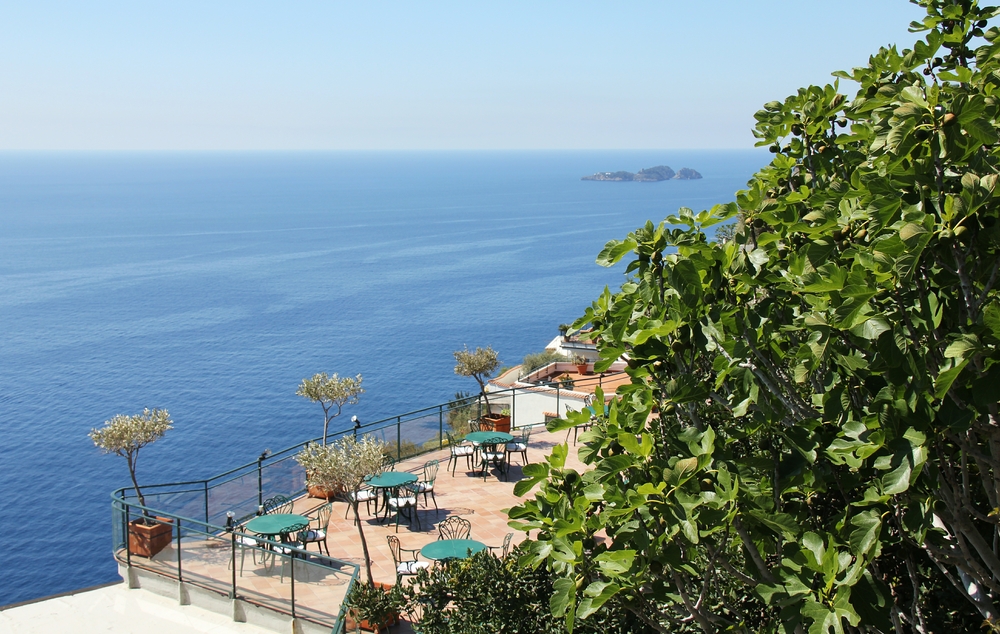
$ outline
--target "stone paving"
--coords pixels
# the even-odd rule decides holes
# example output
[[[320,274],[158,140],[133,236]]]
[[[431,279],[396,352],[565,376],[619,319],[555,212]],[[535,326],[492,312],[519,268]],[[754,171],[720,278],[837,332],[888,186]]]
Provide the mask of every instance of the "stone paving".
[[[526,535],[507,526],[506,510],[519,502],[512,489],[521,476],[520,454],[510,454],[512,463],[505,482],[495,470],[485,478],[467,470],[465,459],[460,457],[454,476],[448,469],[449,449],[445,449],[397,463],[396,470],[420,474],[425,461],[440,460],[440,469],[434,489],[438,509],[430,498],[425,506],[421,495],[418,504],[419,527],[402,518],[397,529],[392,515],[385,521],[369,516],[361,504],[362,525],[370,553],[374,580],[385,583],[396,583],[395,567],[386,537],[396,534],[403,548],[418,549],[438,538],[437,525],[448,517],[458,515],[472,522],[471,538],[490,546],[500,547],[507,533],[514,533],[513,544],[522,541]],[[347,585],[350,569],[343,570],[296,561],[295,605],[297,616],[324,623],[331,623],[336,619]],[[231,545],[225,535],[220,538],[186,538],[182,543],[182,562],[185,580],[227,592],[231,584]],[[290,566],[275,565],[246,551],[242,572],[237,571],[237,590],[249,601],[268,605],[289,613],[291,606]],[[364,578],[362,549],[358,530],[345,502],[335,502],[326,538],[331,557],[361,566],[360,578]],[[537,426],[531,437],[528,452],[528,461],[541,461],[554,445],[566,441],[567,433],[552,434]],[[134,558],[133,563],[176,577],[176,551],[170,546],[151,560]],[[313,516],[324,500],[304,497],[295,500],[293,512]],[[577,452],[571,447],[567,466],[581,468]],[[243,553],[237,552],[237,569]]]

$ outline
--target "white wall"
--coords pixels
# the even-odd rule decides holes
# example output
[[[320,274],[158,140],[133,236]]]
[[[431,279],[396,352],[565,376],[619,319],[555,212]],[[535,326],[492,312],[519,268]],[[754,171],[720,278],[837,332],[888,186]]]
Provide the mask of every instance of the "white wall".
[[[495,411],[504,406],[511,408],[512,427],[526,426],[545,422],[545,412],[563,416],[568,409],[579,410],[586,406],[585,400],[589,395],[585,393],[553,388],[531,387],[491,394],[490,402]]]

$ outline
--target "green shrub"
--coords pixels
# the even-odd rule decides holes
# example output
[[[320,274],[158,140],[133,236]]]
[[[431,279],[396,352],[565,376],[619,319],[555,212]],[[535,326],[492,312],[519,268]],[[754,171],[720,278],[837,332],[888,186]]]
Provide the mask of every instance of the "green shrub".
[[[485,551],[463,560],[421,571],[404,590],[406,606],[419,631],[425,634],[492,634],[498,632],[513,634],[554,634],[566,632],[566,620],[552,616],[548,600],[553,594],[551,575],[543,568],[534,569],[518,564],[521,548],[515,548],[507,558],[501,559]],[[645,633],[653,631],[620,604],[610,602],[586,620],[576,622],[572,631],[585,634]]]
[[[553,351],[547,350],[541,352],[529,354],[524,357],[522,364],[521,375],[524,376],[551,363],[570,361],[567,357]]]

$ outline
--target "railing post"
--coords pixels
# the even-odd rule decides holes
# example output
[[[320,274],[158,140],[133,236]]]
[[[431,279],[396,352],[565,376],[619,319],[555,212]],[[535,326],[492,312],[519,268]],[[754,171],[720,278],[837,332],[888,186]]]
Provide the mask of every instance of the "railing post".
[[[175,523],[177,531],[177,537],[176,541],[177,547],[177,566],[178,582],[183,583],[182,569],[181,544],[181,519],[177,516],[175,519]]]
[[[398,463],[401,459],[401,416],[397,416],[397,425],[396,423],[397,431],[397,456],[396,460]]]
[[[557,383],[555,387],[556,391],[556,396],[557,400],[556,405],[556,415],[561,418],[562,416],[560,412],[560,388]]]
[[[263,505],[262,484],[262,463],[265,457],[265,453],[262,453],[257,462],[258,480],[258,508]]]
[[[124,506],[124,519],[125,523],[124,528],[125,543],[127,567],[131,568],[130,536],[130,522],[129,518],[130,514],[130,505],[123,500]]]
[[[510,423],[512,431],[516,426],[516,389],[511,388],[511,421]]]
[[[296,558],[293,550],[289,556],[290,560],[290,574],[291,586],[290,590],[291,600],[291,615],[292,619],[296,619],[295,580],[295,562]]]
[[[443,448],[443,439],[444,435],[443,430],[443,405],[438,405],[439,413],[439,449]]]
[[[237,580],[236,567],[236,533],[229,527],[231,538],[232,574],[230,596],[232,600],[236,599]]]
[[[207,525],[209,522],[209,493],[208,482],[206,479],[204,482],[204,512],[205,518],[204,520]]]

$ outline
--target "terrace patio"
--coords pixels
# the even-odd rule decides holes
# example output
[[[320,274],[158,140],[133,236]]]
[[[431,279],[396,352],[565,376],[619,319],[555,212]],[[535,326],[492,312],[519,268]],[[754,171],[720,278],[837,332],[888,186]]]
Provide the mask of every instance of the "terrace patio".
[[[330,625],[336,620],[355,565],[360,566],[359,578],[364,579],[362,548],[356,526],[345,502],[334,502],[327,540],[331,558],[349,565],[341,567],[329,561],[288,559],[290,565],[268,565],[233,546],[229,533],[190,533],[180,539],[182,566],[180,590],[176,590],[178,574],[177,541],[150,560],[132,554],[131,561],[134,571],[130,577],[125,569],[122,575],[137,585],[179,596],[181,603],[191,602],[205,607],[205,594],[218,596],[224,611],[232,611],[234,618],[263,625],[257,606],[265,606],[272,616],[293,615],[291,573],[294,566],[294,612],[298,625],[306,630],[329,632]],[[426,508],[422,495],[418,501],[420,530],[401,519],[397,534],[392,515],[384,524],[366,514],[364,504],[360,505],[363,526],[370,553],[374,580],[385,583],[396,582],[395,566],[386,536],[397,535],[403,548],[418,549],[438,538],[437,525],[450,516],[460,516],[472,522],[471,538],[489,546],[500,547],[507,533],[513,532],[515,544],[525,539],[524,533],[508,528],[505,510],[519,502],[512,489],[521,476],[520,454],[512,454],[506,482],[493,470],[486,479],[466,470],[465,459],[460,459],[454,476],[447,470],[450,451],[447,447],[397,462],[395,470],[420,474],[426,460],[440,460],[440,470],[434,487],[438,510],[430,499]],[[553,434],[536,425],[529,442],[528,459],[532,462],[542,461],[554,445],[567,440],[566,432]],[[324,500],[302,496],[294,500],[293,513],[314,516]],[[567,467],[582,468],[575,451],[571,450]],[[233,607],[227,597],[235,582],[239,605]],[[288,616],[274,624],[274,629],[286,631]],[[174,579],[172,585],[157,584],[154,577]],[[115,553],[120,563],[125,563],[126,554],[123,548]],[[200,596],[192,598],[190,589],[197,589]],[[244,570],[239,572],[240,560],[245,556]],[[230,565],[235,555],[236,575]],[[310,544],[310,550],[315,553],[318,546]],[[409,629],[404,622],[401,632]]]

